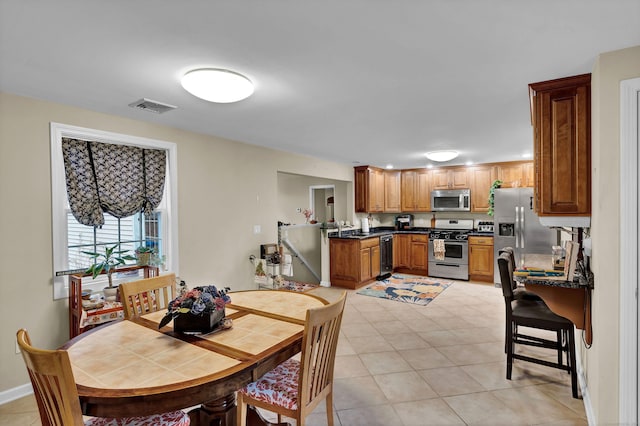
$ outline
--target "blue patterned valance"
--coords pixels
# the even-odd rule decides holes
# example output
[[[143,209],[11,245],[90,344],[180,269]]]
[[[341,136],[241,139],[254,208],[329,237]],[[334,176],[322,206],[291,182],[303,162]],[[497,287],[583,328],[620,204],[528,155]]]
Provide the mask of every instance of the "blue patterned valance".
[[[124,218],[142,211],[149,214],[158,206],[162,199],[164,187],[166,167],[166,154],[165,150],[147,149],[131,146],[85,141],[74,139],[62,138],[62,148],[65,168],[67,192],[71,211],[78,222],[88,226],[100,226],[104,224],[103,211],[117,218]]]

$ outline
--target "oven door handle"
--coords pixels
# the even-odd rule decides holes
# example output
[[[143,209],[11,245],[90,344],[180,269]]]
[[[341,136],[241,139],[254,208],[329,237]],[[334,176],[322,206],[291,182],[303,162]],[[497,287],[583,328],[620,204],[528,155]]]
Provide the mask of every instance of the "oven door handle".
[[[457,264],[435,263],[435,264],[435,265],[440,266],[454,267],[458,268],[461,266]]]

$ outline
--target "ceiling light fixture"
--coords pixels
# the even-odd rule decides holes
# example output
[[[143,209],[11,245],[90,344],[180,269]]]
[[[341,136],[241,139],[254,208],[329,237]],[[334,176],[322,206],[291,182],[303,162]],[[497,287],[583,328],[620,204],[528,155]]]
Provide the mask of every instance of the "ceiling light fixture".
[[[254,87],[251,81],[244,76],[236,72],[224,69],[208,68],[203,69],[197,69],[187,72],[182,78],[181,83],[184,89],[195,96],[208,101],[218,103],[230,103],[242,100],[250,96],[254,91]]]
[[[440,162],[444,162],[449,161],[457,157],[460,154],[456,151],[450,150],[444,150],[442,151],[434,151],[426,153],[425,156],[429,159],[433,161]]]

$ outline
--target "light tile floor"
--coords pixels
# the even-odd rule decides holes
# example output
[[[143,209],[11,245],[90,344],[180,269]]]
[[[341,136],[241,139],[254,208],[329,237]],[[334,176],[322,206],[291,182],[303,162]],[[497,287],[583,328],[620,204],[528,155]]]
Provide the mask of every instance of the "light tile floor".
[[[457,281],[426,307],[380,299],[348,292],[334,375],[334,422],[337,426],[372,425],[587,425],[583,401],[572,398],[569,375],[563,371],[515,360],[512,380],[505,379],[504,328],[504,301],[500,290],[492,285]],[[38,412],[32,395],[0,406],[0,425],[39,425]],[[326,407],[322,404],[307,419],[310,425],[326,425]],[[313,292],[330,300],[336,297],[338,289],[319,288]],[[529,349],[539,355],[541,350]]]

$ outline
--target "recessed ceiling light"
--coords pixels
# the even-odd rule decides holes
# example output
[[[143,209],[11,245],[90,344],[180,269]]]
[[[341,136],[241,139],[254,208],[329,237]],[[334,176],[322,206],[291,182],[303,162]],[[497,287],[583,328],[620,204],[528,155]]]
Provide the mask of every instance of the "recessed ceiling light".
[[[531,158],[531,154],[530,152],[526,152],[522,154],[522,158]]]
[[[393,165],[391,164],[387,164],[386,167],[386,169],[393,169]]]
[[[426,167],[430,169],[434,167],[432,164],[428,164]]]
[[[440,162],[444,162],[452,160],[458,156],[458,152],[451,150],[444,150],[440,151],[434,151],[426,153],[425,156],[429,159],[433,161]]]
[[[239,101],[248,97],[255,91],[252,82],[244,76],[236,72],[224,69],[206,68],[204,69],[197,69],[187,72],[182,78],[181,83],[184,89],[195,96],[208,101],[218,103],[230,103]]]
[[[465,162],[466,167],[467,166],[469,166],[473,165],[473,161],[469,161]]]

